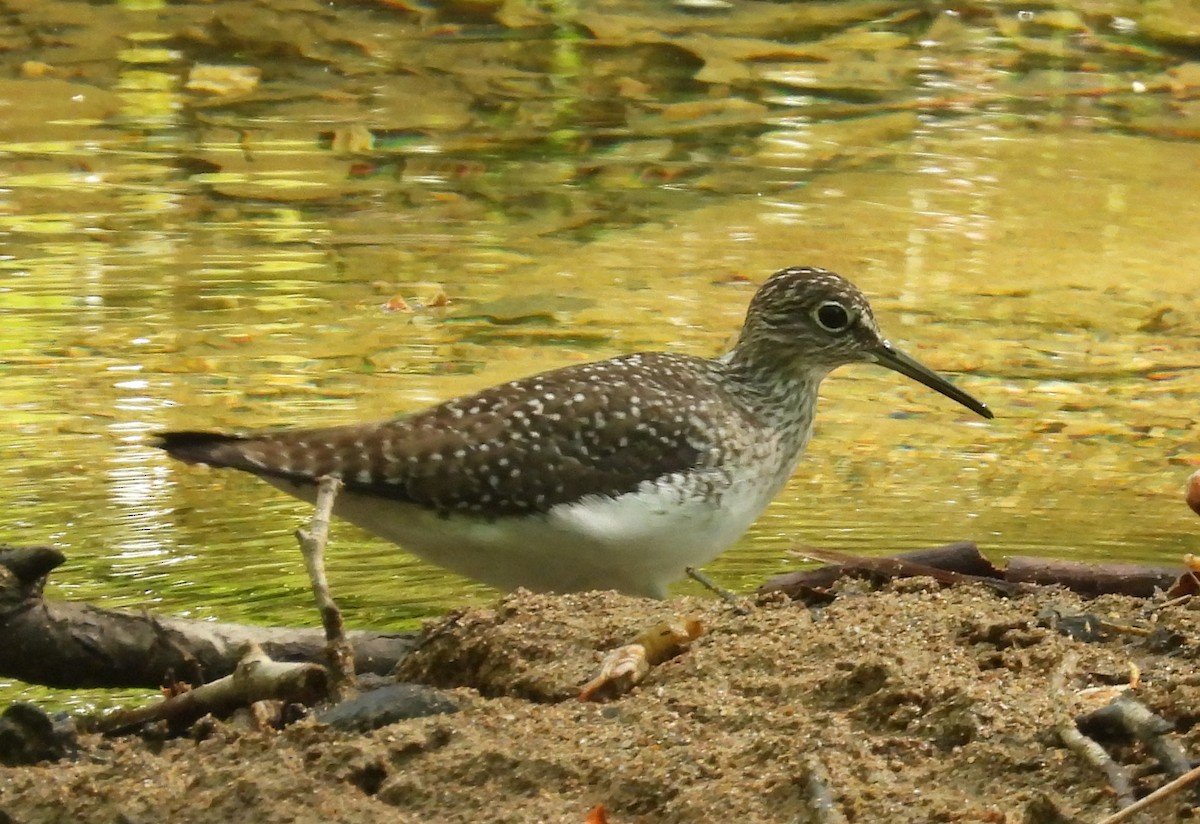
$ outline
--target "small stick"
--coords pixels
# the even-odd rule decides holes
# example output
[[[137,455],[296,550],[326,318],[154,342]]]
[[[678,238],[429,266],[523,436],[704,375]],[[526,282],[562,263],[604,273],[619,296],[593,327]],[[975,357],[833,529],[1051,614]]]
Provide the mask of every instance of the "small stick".
[[[1055,727],[1055,732],[1066,747],[1090,765],[1104,774],[1117,799],[1118,804],[1127,809],[1134,799],[1132,783],[1125,769],[1111,758],[1099,743],[1083,734],[1071,720],[1065,720]]]
[[[332,670],[330,698],[339,701],[355,685],[354,660],[352,648],[345,634],[341,612],[332,598],[324,566],[324,554],[334,502],[342,482],[334,476],[322,476],[318,481],[316,509],[309,528],[299,528],[296,532],[321,617],[327,641],[327,652]]]
[[[1200,767],[1196,767],[1183,775],[1175,779],[1139,800],[1115,813],[1101,820],[1097,824],[1118,824],[1129,819],[1134,815],[1162,799],[1176,793],[1183,788],[1190,784],[1200,780]]]
[[[1187,603],[1195,596],[1191,594],[1184,594],[1161,603],[1146,610],[1147,613],[1151,613]]]
[[[1065,706],[1059,706],[1058,713],[1059,719],[1053,729],[1065,746],[1091,766],[1104,774],[1120,805],[1124,806],[1134,802],[1133,786],[1127,771],[1111,757],[1099,743],[1084,734],[1079,728],[1076,720],[1072,718]],[[1067,694],[1067,681],[1078,664],[1079,654],[1073,651],[1065,655],[1049,678],[1050,694],[1058,699]]]
[[[746,605],[746,599],[720,586],[703,572],[689,565],[684,571],[688,576],[718,596],[733,608],[735,612],[741,615],[750,614],[751,610]]]
[[[1188,772],[1192,765],[1182,746],[1172,738],[1168,737],[1174,727],[1169,721],[1155,714],[1144,705],[1126,693],[1114,698],[1108,705],[1075,720],[1081,725],[1114,724],[1140,741],[1171,776],[1178,777]]]

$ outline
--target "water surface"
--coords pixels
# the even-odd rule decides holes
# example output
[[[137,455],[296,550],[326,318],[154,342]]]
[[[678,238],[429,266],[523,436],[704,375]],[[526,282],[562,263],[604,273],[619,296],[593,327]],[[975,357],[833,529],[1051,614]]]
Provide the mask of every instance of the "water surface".
[[[1183,481],[1197,461],[1200,224],[1189,218],[1200,186],[1195,67],[1173,28],[1158,18],[1048,17],[984,3],[957,14],[914,13],[900,3],[737,4],[729,10],[561,7],[517,16],[510,5],[417,10],[291,4],[286,12],[231,4],[93,6],[68,2],[21,7],[0,95],[7,118],[0,126],[0,468],[8,544],[52,543],[69,555],[49,594],[221,620],[295,624],[315,620],[292,532],[309,511],[250,477],[177,465],[148,444],[160,429],[307,426],[380,419],[542,369],[651,348],[713,356],[731,343],[755,284],[783,265],[812,264],[839,270],[867,291],[891,340],[992,406],[998,418],[985,422],[934,393],[874,366],[843,368],[825,383],[815,439],[799,473],[749,534],[708,569],[718,581],[743,591],[795,563],[788,550],[799,545],[878,553],[972,538],[997,561],[1014,554],[1167,562],[1197,548],[1195,519],[1181,503]],[[329,573],[351,626],[396,626],[495,595],[342,525],[335,529]],[[33,35],[51,30],[58,46],[37,46]]]

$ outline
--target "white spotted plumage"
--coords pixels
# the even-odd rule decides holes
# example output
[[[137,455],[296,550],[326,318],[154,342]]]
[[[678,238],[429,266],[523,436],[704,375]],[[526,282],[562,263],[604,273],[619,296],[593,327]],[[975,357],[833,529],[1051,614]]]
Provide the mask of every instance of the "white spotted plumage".
[[[565,368],[497,386],[395,421],[241,437],[199,432],[167,433],[159,444],[177,458],[250,471],[293,495],[312,501],[317,477],[334,474],[345,482],[334,513],[428,560],[498,587],[561,591],[608,588],[657,597],[690,566],[705,564],[738,539],[786,483],[810,439],[819,382],[839,364],[873,360],[908,375],[990,417],[986,408],[883,341],[864,296],[847,281],[823,269],[797,268],[777,272],[755,294],[737,345],[717,360],[665,353],[641,353]]]

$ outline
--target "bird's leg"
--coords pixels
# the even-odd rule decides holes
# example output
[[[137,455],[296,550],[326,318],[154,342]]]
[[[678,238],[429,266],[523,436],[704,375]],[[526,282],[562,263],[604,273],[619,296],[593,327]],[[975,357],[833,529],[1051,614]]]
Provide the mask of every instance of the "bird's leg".
[[[355,686],[354,658],[352,648],[345,634],[342,616],[331,594],[324,566],[324,551],[327,541],[334,502],[342,483],[336,476],[322,476],[318,481],[318,493],[313,517],[309,528],[301,527],[296,531],[327,639],[327,654],[332,671],[330,686],[330,698],[336,702],[345,697]]]

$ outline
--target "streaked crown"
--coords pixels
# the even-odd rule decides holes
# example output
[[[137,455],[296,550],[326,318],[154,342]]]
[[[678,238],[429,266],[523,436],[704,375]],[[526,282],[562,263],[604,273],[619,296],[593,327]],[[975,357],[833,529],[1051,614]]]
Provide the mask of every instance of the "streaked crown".
[[[732,357],[735,362],[742,359],[777,361],[791,359],[801,360],[805,368],[826,372],[844,364],[874,360],[870,353],[880,345],[882,338],[868,301],[859,289],[835,272],[815,267],[794,267],[778,271],[767,280],[752,299],[743,329]]]

